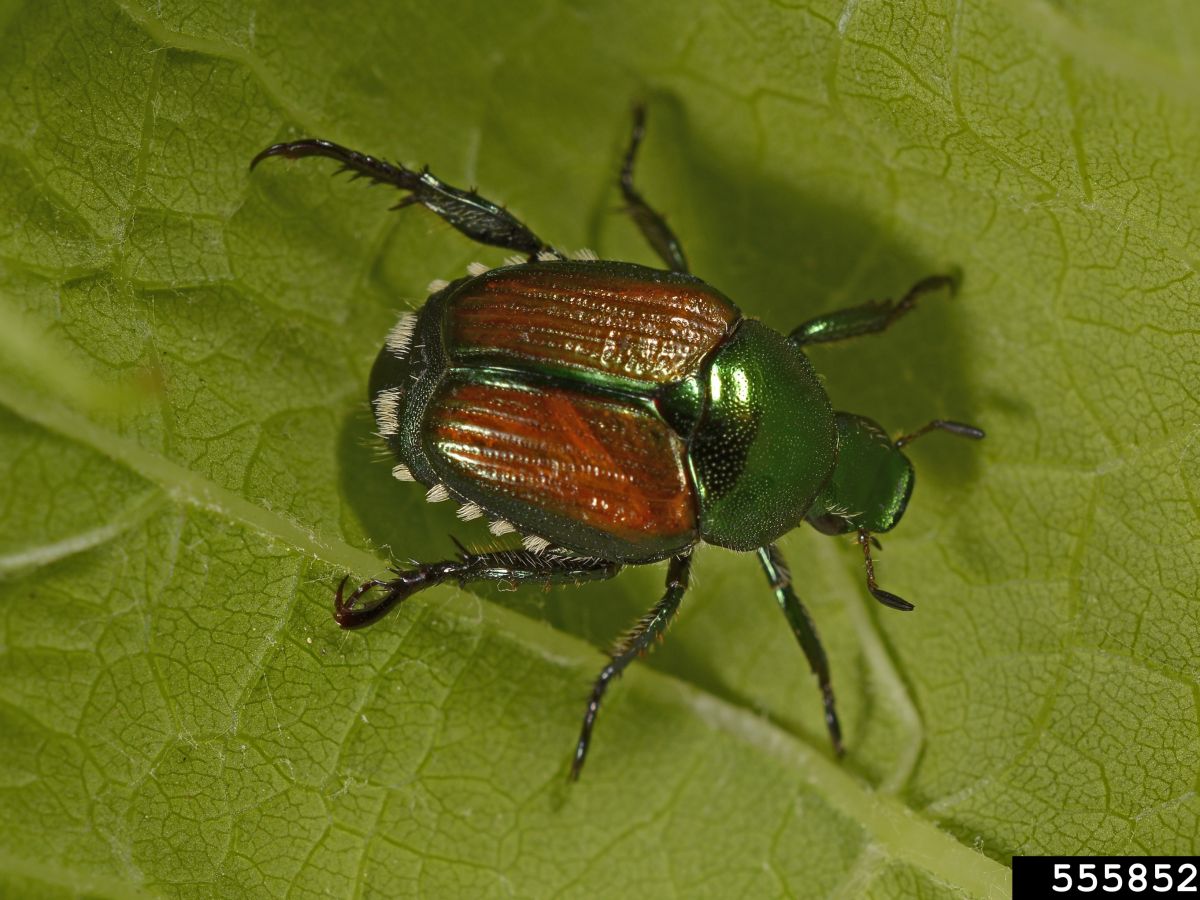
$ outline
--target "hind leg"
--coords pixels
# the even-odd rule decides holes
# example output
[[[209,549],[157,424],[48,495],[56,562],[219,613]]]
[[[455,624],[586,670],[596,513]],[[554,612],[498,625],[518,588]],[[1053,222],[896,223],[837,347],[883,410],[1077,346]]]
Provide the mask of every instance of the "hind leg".
[[[473,191],[465,191],[447,184],[436,177],[426,168],[419,172],[366,155],[326,140],[310,138],[272,145],[259,153],[251,162],[251,170],[267,157],[280,156],[291,159],[315,156],[333,159],[341,164],[341,171],[350,171],[355,178],[364,177],[377,184],[390,185],[407,193],[393,209],[419,203],[438,215],[458,231],[477,243],[517,251],[533,259],[542,253],[561,259],[561,254],[534,234],[528,227],[505,209]]]
[[[346,577],[337,590],[334,615],[337,622],[343,629],[356,629],[373,623],[417,592],[452,580],[461,585],[483,581],[518,583],[576,583],[614,577],[621,568],[620,563],[590,558],[580,558],[554,552],[535,554],[521,550],[472,553],[463,549],[457,559],[422,564],[410,569],[393,569],[394,578],[387,580],[372,579],[361,584],[348,597],[344,595]],[[378,588],[383,595],[373,603],[363,604],[359,601]]]

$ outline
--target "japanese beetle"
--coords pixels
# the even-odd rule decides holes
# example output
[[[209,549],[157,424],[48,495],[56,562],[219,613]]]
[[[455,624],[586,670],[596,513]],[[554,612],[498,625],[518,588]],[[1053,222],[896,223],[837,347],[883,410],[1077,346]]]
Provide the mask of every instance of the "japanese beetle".
[[[521,532],[524,548],[472,553],[460,545],[459,558],[392,570],[395,578],[367,581],[345,597],[346,577],[336,591],[335,619],[344,628],[363,627],[418,591],[449,580],[560,583],[611,578],[624,566],[669,560],[665,594],[620,641],[594,684],[571,766],[572,779],[580,774],[601,700],[610,681],[662,636],[687,589],[693,549],[701,542],[756,554],[822,690],[826,723],[836,754],[844,753],[826,656],[774,541],[805,520],[825,534],[854,533],[863,552],[869,593],[892,609],[911,610],[912,604],[876,586],[871,556],[873,534],[890,530],[903,515],[915,478],[902,446],[933,429],[978,439],[984,432],[966,424],[937,420],[894,441],[872,419],[833,410],[803,347],[883,331],[931,291],[954,287],[949,276],[933,276],[916,283],[900,301],[871,302],[811,319],[786,336],[741,313],[729,297],[690,274],[679,240],[633,186],[633,166],[645,126],[640,106],[618,182],[629,213],[667,269],[597,259],[588,252],[569,259],[500,206],[437,178],[315,138],[275,144],[254,157],[252,168],[267,157],[327,157],[340,163],[342,170],[406,192],[397,207],[421,204],[477,243],[509,249],[520,254],[498,269],[472,264],[467,278],[430,284],[432,293],[418,313],[403,316],[390,332],[371,372],[370,396],[379,434],[396,458],[395,477],[424,484],[429,502],[455,500],[462,521],[487,517],[492,535]],[[359,603],[376,588],[380,599]]]

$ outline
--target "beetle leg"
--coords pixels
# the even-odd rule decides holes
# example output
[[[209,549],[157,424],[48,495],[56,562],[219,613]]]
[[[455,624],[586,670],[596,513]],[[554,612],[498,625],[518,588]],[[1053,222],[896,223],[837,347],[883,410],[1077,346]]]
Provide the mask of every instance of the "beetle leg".
[[[986,436],[982,429],[963,423],[945,420],[934,420],[914,432],[901,436],[894,441],[894,448],[900,449],[909,443],[933,430],[942,430],[963,437],[976,440],[982,439]]]
[[[857,541],[863,551],[868,589],[874,598],[886,606],[902,611],[910,611],[914,609],[913,604],[894,594],[879,588],[876,582],[871,550],[872,535],[865,529],[860,528],[857,533]]]
[[[952,275],[933,275],[916,282],[900,301],[871,301],[814,318],[800,325],[790,333],[789,340],[796,345],[831,342],[884,331],[901,317],[915,308],[917,301],[921,296],[945,288],[954,291],[957,287],[957,280]]]
[[[825,721],[835,754],[840,758],[844,753],[841,731],[837,714],[827,658],[813,622],[807,611],[793,589],[791,575],[777,545],[771,544],[758,549],[757,553],[764,572],[818,682],[823,700]]]
[[[418,172],[347,148],[326,140],[309,138],[272,145],[260,152],[251,162],[251,169],[268,157],[280,156],[292,159],[313,156],[330,158],[341,164],[340,171],[350,171],[353,178],[367,178],[373,183],[390,185],[408,193],[392,208],[400,208],[415,203],[425,206],[473,241],[516,251],[528,255],[531,260],[544,253],[561,258],[560,254],[534,234],[530,229],[508,211],[473,191],[463,191],[440,180],[426,168]]]
[[[334,614],[335,620],[344,629],[360,628],[376,621],[394,607],[421,590],[452,580],[462,585],[473,581],[561,583],[574,583],[611,578],[620,570],[620,563],[601,559],[576,557],[552,551],[537,555],[517,549],[478,554],[464,551],[458,559],[422,564],[410,570],[393,569],[396,578],[388,580],[372,579],[364,582],[346,597],[343,592],[349,576],[343,579],[336,592]],[[373,603],[359,606],[360,600],[377,588],[383,591],[382,597]]]
[[[683,554],[672,558],[668,569],[665,593],[661,600],[636,622],[632,628],[616,645],[609,663],[603,669],[595,682],[587,706],[579,738],[571,765],[570,778],[577,781],[585,760],[599,707],[609,683],[617,676],[637,657],[652,647],[655,640],[661,638],[679,606],[688,585],[692,554],[690,550]]]
[[[645,107],[639,103],[633,109],[633,127],[629,144],[624,157],[619,182],[623,197],[627,205],[626,209],[649,244],[670,270],[680,272],[689,272],[688,265],[680,242],[662,215],[649,206],[633,185],[633,170],[637,153],[644,135],[645,127]]]

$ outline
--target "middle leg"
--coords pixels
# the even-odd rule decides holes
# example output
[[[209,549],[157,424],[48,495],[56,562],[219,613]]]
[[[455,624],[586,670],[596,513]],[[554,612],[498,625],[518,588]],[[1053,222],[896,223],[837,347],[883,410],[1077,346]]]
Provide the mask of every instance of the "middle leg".
[[[680,272],[689,272],[688,265],[680,242],[662,215],[652,208],[635,188],[633,182],[633,172],[635,161],[645,130],[645,108],[639,104],[633,111],[634,124],[629,144],[624,159],[619,181],[621,191],[627,205],[626,209],[651,247],[659,256],[670,270]]]
[[[661,638],[679,606],[688,585],[691,564],[692,550],[672,558],[669,565],[665,593],[661,600],[643,616],[615,647],[610,661],[601,672],[594,685],[586,710],[581,731],[572,762],[570,776],[571,780],[577,780],[583,766],[590,743],[591,735],[600,704],[609,683],[635,659],[651,647],[656,638]]]

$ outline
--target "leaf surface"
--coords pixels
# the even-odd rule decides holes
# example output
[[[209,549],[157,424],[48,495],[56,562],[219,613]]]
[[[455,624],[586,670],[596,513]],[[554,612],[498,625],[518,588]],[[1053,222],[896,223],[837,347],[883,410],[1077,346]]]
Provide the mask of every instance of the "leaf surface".
[[[0,886],[16,896],[589,895],[1008,896],[1010,856],[1020,853],[1196,853],[1200,805],[1196,347],[1200,204],[1200,15],[1184,4],[1066,3],[704,3],[670,11],[626,2],[473,4],[469,12],[424,4],[51,2],[0,4]],[[935,435],[912,447],[920,485],[879,561],[881,584],[918,604],[904,616],[872,605],[853,545],[799,530],[782,543],[829,652],[850,754],[831,760],[814,683],[752,559],[706,549],[669,641],[609,692],[582,783],[567,787],[566,764],[602,646],[661,593],[661,565],[574,590],[431,590],[368,632],[340,634],[329,613],[337,580],[379,574],[390,557],[443,558],[452,534],[482,545],[487,533],[393,479],[369,448],[366,373],[397,311],[421,304],[426,282],[505,255],[474,247],[422,210],[387,211],[394,194],[336,178],[322,161],[246,163],[272,141],[313,134],[418,166],[503,202],[556,245],[653,263],[619,206],[613,182],[635,97],[651,110],[638,184],[680,233],[695,271],[782,331],[817,313],[896,293],[931,271],[962,271],[959,296],[930,299],[888,334],[812,351],[835,403],[902,433],[938,416],[980,423],[989,437],[978,446]]]

